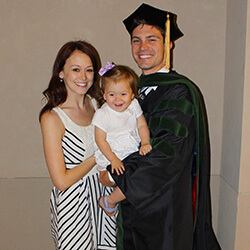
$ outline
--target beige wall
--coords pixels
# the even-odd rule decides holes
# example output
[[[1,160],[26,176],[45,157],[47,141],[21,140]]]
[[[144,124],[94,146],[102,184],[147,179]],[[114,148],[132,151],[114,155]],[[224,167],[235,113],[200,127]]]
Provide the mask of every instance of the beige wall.
[[[109,0],[105,1],[97,0],[27,0],[23,1],[11,0],[0,0],[0,48],[1,52],[0,65],[0,127],[0,170],[0,209],[1,213],[0,218],[0,249],[35,249],[53,249],[52,243],[49,232],[49,200],[51,184],[43,156],[38,114],[42,106],[42,92],[47,86],[50,76],[53,62],[58,49],[68,40],[84,39],[92,43],[98,50],[104,63],[110,61],[131,66],[139,73],[130,53],[129,37],[121,21],[142,3],[141,1],[129,0]],[[237,64],[242,65],[237,73],[240,78],[240,84],[243,88],[244,80],[240,70],[244,71],[243,62],[244,48],[235,54],[237,60],[232,66],[229,59],[234,58],[234,52],[229,53],[233,47],[230,40],[236,41],[234,34],[238,34],[236,28],[229,26],[234,7],[240,14],[246,6],[247,0],[239,0],[240,4],[233,7],[233,0],[188,1],[178,0],[154,0],[146,2],[160,8],[167,9],[178,14],[178,24],[185,35],[182,39],[178,40],[174,52],[174,68],[197,83],[203,93],[206,102],[210,127],[210,133],[212,153],[211,185],[213,206],[213,220],[215,231],[220,232],[219,239],[223,245],[233,249],[235,230],[235,220],[230,222],[227,228],[220,218],[236,218],[237,207],[235,203],[238,191],[237,187],[240,174],[239,169],[234,172],[234,166],[240,162],[241,136],[240,132],[236,129],[232,131],[230,126],[225,125],[228,120],[239,129],[241,116],[237,112],[241,109],[243,94],[242,88],[236,89],[233,83],[231,70],[238,69]],[[231,102],[231,95],[236,93],[238,106],[231,104],[234,112],[230,112],[230,108],[226,108]],[[225,203],[231,207],[230,212],[226,213]],[[231,143],[236,141],[235,149],[230,149]],[[244,27],[245,18],[243,14],[240,20]],[[223,128],[223,114],[226,118]],[[244,29],[239,35],[244,35]],[[239,41],[244,42],[244,37]]]
[[[123,64],[128,64],[139,72],[132,58],[130,51],[129,37],[121,21],[140,5],[141,1],[134,1],[110,0],[106,1],[96,0],[56,0],[50,1],[42,0],[8,1],[0,0],[1,7],[0,12],[1,23],[0,30],[1,37],[0,42],[1,53],[0,68],[1,75],[0,94],[1,132],[0,130],[1,142],[0,154],[1,160],[1,177],[41,177],[48,176],[44,163],[41,147],[41,140],[38,116],[41,106],[42,91],[47,87],[54,59],[59,48],[66,42],[73,39],[85,39],[92,43],[98,49],[104,64],[107,60]],[[173,1],[154,0],[148,1],[161,8],[166,8],[178,14],[178,23],[186,36],[176,42],[174,61],[174,67],[181,73],[185,74],[198,84],[203,92],[207,105],[210,124],[213,156],[212,173],[218,175],[220,172],[220,157],[222,121],[221,117],[223,104],[224,61],[226,12],[226,0],[220,1],[213,0],[208,3],[194,0],[185,2],[181,0]]]
[[[238,208],[236,226],[236,230],[235,249],[248,249],[250,245],[249,233],[250,223],[249,210],[250,212],[250,181],[249,183],[250,170],[249,166],[250,160],[250,153],[249,155],[250,144],[249,140],[250,136],[250,100],[249,96],[250,96],[250,42],[250,5],[248,0],[247,16],[246,39],[245,44],[246,48],[245,52],[244,79],[243,107],[242,118],[242,140],[241,147],[240,170],[239,176],[238,199]]]
[[[225,80],[224,97],[223,130],[220,193],[218,220],[218,229],[217,233],[223,248],[229,250],[233,249],[242,250],[248,249],[250,245],[248,234],[250,223],[248,212],[250,208],[250,188],[248,179],[250,175],[249,168],[249,141],[249,103],[247,103],[250,95],[249,84],[249,21],[250,13],[247,9],[247,5],[250,1],[244,0],[240,1],[228,0],[227,11],[227,23],[226,42],[225,47],[226,51],[225,55]]]
[[[49,196],[51,188],[51,182],[49,178],[31,179],[19,178],[21,179],[0,179],[0,209],[1,213],[0,218],[0,250],[47,250],[54,249],[50,233],[50,226],[49,222],[50,218],[49,205]]]

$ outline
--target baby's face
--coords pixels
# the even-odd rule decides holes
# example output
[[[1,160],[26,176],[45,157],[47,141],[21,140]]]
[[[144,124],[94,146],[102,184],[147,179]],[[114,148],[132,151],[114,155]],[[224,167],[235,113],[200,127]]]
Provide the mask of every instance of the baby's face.
[[[127,109],[131,102],[134,97],[134,95],[131,88],[129,83],[128,80],[123,79],[116,83],[111,81],[106,83],[105,85],[104,98],[109,106],[109,107],[118,112],[122,112]]]

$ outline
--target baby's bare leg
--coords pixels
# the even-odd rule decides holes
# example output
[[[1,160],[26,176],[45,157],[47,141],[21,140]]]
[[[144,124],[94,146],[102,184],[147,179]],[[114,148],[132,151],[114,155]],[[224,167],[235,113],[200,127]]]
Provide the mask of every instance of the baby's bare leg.
[[[121,200],[122,202],[125,198],[126,200],[126,198],[122,192],[119,187],[116,187],[112,193],[107,197],[107,201],[110,208],[114,208],[118,202],[119,203]]]

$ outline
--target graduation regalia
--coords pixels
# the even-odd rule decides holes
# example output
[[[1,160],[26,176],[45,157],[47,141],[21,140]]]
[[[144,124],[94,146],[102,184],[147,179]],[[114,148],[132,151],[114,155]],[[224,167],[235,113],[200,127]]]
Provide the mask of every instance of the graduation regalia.
[[[174,72],[168,73],[157,73],[140,77],[139,82],[139,87],[150,86],[158,86],[156,90],[152,90],[141,102],[141,106],[144,112],[150,131],[151,143],[154,149],[145,156],[141,156],[137,153],[132,154],[123,161],[126,170],[124,174],[119,176],[113,173],[112,177],[125,195],[127,199],[121,203],[118,219],[118,236],[117,249],[133,250],[148,249],[188,250],[195,249],[204,250],[209,249],[213,250],[220,249],[211,226],[208,177],[209,173],[208,156],[208,136],[206,132],[205,116],[201,98],[198,90],[188,79]]]
[[[209,143],[205,112],[202,97],[196,86],[185,77],[172,71],[168,73],[157,73],[141,76],[138,84],[138,88],[153,86],[158,87],[151,91],[140,103],[149,127],[151,142],[153,150],[144,156],[134,153],[123,160],[125,171],[123,175],[112,174],[113,179],[127,198],[119,206],[117,245],[117,250],[219,250],[220,247],[214,234],[211,224],[210,191],[209,184]],[[135,27],[141,24],[152,25],[165,31],[165,56],[166,68],[170,69],[170,41],[175,41],[183,35],[176,22],[177,16],[173,13],[161,10],[144,3],[122,22],[131,36]]]

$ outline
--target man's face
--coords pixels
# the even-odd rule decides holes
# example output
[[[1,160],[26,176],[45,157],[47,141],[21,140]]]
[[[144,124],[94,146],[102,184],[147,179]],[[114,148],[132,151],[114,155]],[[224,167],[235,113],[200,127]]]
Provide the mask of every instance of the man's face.
[[[132,33],[132,41],[131,39],[132,47],[132,53],[135,60],[144,75],[151,74],[156,72],[163,68],[164,64],[164,44],[163,37],[161,33],[158,29],[151,25],[141,24],[134,29]]]

